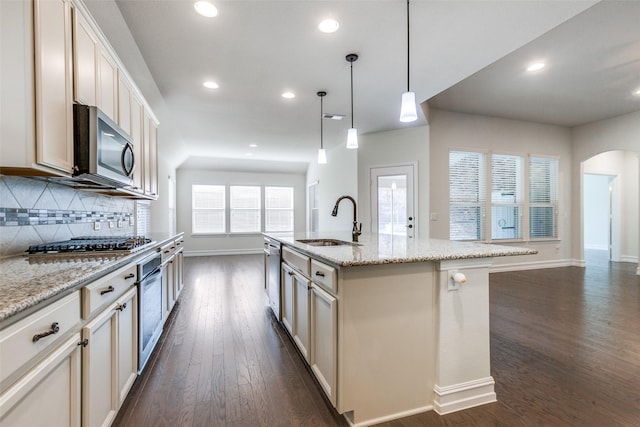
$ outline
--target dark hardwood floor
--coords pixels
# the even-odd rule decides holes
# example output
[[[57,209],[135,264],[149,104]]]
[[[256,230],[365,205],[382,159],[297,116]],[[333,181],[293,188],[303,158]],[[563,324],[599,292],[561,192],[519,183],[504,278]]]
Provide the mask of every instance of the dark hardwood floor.
[[[382,424],[386,426],[640,426],[640,278],[635,275],[636,264],[614,263],[594,257],[588,259],[588,268],[562,268],[490,274],[492,375],[495,379],[498,402],[444,416],[430,412]],[[185,288],[146,370],[137,380],[113,426],[342,426],[347,424],[326,401],[286,334],[268,310],[264,293],[262,255],[186,258]]]

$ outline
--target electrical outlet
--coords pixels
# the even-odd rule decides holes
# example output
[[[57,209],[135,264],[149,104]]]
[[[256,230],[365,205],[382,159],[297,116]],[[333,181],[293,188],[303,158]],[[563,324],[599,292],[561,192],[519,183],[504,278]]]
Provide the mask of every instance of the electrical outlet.
[[[430,220],[433,221],[437,221],[438,219],[438,213],[436,212],[432,212],[430,215]]]
[[[118,228],[122,228],[123,226],[123,221],[120,219],[118,219],[117,222],[117,226]]]
[[[115,228],[114,227],[115,225],[113,221],[108,221],[108,225],[109,229]]]
[[[133,215],[129,217],[129,226],[134,226],[134,219]]]
[[[95,221],[93,225],[93,226],[94,231],[98,231],[102,228],[101,227],[100,221]]]

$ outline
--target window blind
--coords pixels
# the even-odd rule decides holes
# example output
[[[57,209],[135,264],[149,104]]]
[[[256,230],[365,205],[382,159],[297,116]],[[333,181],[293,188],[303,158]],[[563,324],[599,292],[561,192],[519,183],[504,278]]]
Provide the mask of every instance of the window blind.
[[[553,158],[535,157],[530,157],[529,162],[529,216],[530,228],[529,233],[531,238],[558,238],[558,233],[557,224],[558,202],[558,160]]]
[[[192,185],[192,233],[225,233],[225,186],[221,185]]]
[[[231,233],[248,233],[261,231],[261,186],[230,186],[230,198],[229,202],[230,208],[230,229]]]
[[[450,151],[449,156],[449,187],[450,209],[450,240],[482,240],[484,236],[484,226],[486,214],[486,154],[478,152]]]
[[[294,230],[294,193],[292,187],[265,187],[265,232],[288,232]]]
[[[520,156],[493,154],[491,164],[491,240],[512,239],[518,239],[522,238],[521,223],[523,196],[523,171],[524,159]]]

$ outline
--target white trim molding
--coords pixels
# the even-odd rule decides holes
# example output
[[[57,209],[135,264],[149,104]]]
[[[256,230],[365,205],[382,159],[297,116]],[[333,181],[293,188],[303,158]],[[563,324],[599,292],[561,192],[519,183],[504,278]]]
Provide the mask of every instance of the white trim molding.
[[[258,249],[230,249],[208,250],[184,251],[184,257],[210,256],[231,255],[247,255],[262,254],[264,249],[260,248]]]
[[[558,260],[538,261],[518,263],[494,265],[490,267],[490,273],[491,273],[526,270],[541,269],[574,266],[581,267],[585,267],[584,261],[568,259],[560,259]]]
[[[422,407],[409,410],[400,412],[386,416],[354,423],[351,420],[352,412],[347,412],[343,414],[344,419],[346,420],[350,427],[365,427],[379,424],[415,415],[433,410],[433,406],[430,405]]]
[[[435,385],[434,390],[435,394],[434,399],[434,409],[437,414],[442,415],[497,401],[496,395],[494,389],[495,382],[492,376],[489,377],[463,383],[442,387]]]

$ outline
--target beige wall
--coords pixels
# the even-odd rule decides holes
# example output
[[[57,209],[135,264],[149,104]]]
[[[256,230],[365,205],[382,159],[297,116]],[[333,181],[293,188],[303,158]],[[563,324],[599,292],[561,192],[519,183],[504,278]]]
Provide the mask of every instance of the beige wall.
[[[294,223],[295,231],[303,231],[305,227],[305,178],[303,174],[288,174],[201,170],[190,170],[178,169],[176,189],[177,223],[177,230],[185,233],[185,255],[212,255],[262,252],[263,238],[261,234],[237,235],[192,236],[192,223],[191,208],[192,204],[191,189],[192,184],[210,184],[261,185],[290,186],[294,187],[294,208],[295,212]]]
[[[429,145],[429,126],[420,126],[397,130],[365,134],[361,138],[361,143],[358,152],[358,197],[360,208],[360,220],[363,224],[363,230],[371,231],[371,206],[370,193],[371,189],[370,174],[370,169],[374,167],[413,163],[418,164],[416,181],[418,196],[416,211],[416,224],[418,232],[417,237],[429,238]]]
[[[572,223],[573,232],[576,237],[573,242],[573,250],[577,259],[583,262],[584,257],[583,250],[583,240],[582,231],[583,227],[582,200],[582,178],[585,161],[598,154],[614,150],[621,150],[631,152],[631,156],[640,153],[640,111],[581,126],[572,129],[572,179],[579,184],[577,189],[572,194],[574,209],[571,216],[576,219]],[[625,250],[630,252],[626,255],[638,257],[638,248],[640,240],[640,215],[636,215],[635,221],[636,227],[635,231],[636,245],[629,244]],[[634,183],[630,182],[626,184],[629,191],[633,191]],[[625,160],[627,162],[634,162],[632,157]],[[633,236],[633,231],[626,230],[625,232]],[[635,187],[640,187],[636,177]],[[640,265],[637,272],[640,276]],[[633,223],[633,218],[628,221]],[[628,179],[633,180],[633,176]]]
[[[536,255],[516,257],[498,258],[494,260],[495,269],[547,267],[572,264],[572,233],[570,215],[572,211],[571,148],[571,134],[569,129],[564,127],[491,117],[450,112],[430,109],[430,175],[431,179],[430,196],[430,212],[437,214],[438,221],[431,221],[430,234],[432,238],[448,239],[449,233],[448,155],[450,150],[480,150],[506,154],[555,156],[559,159],[559,240],[518,242],[514,245],[534,248],[540,252]]]

